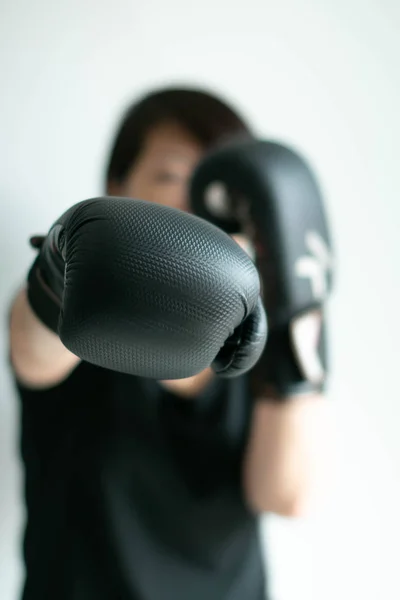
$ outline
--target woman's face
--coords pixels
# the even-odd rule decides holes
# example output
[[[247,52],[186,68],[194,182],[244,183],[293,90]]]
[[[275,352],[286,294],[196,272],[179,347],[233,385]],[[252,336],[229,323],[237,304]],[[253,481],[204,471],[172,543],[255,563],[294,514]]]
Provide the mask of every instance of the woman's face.
[[[155,127],[149,132],[140,155],[122,184],[109,184],[108,194],[117,196],[121,196],[154,202],[189,212],[190,206],[188,194],[191,175],[204,153],[202,146],[191,134],[178,124],[166,123]],[[246,237],[240,234],[232,236],[245,250],[251,254],[251,245]]]
[[[122,184],[110,186],[109,191],[111,195],[123,196],[155,202],[185,211],[189,211],[188,190],[189,180],[194,169],[203,154],[203,149],[197,140],[180,125],[172,123],[166,123],[154,127],[148,134],[141,152],[128,175]]]

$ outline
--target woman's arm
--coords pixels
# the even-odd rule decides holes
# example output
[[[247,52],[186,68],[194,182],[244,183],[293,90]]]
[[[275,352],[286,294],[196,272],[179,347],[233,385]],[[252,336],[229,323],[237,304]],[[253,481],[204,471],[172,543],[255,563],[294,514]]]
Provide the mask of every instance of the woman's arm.
[[[246,498],[250,508],[257,513],[270,512],[285,516],[301,516],[325,491],[325,478],[329,478],[330,420],[328,403],[324,395],[311,394],[293,396],[279,402],[262,398],[256,401],[254,406],[249,440],[243,466],[243,483]]]
[[[9,339],[10,359],[17,378],[28,387],[37,388],[55,385],[64,379],[79,364],[79,359],[65,348],[58,336],[49,329],[40,321],[31,308],[28,301],[25,287],[17,295],[12,305],[10,322]]]

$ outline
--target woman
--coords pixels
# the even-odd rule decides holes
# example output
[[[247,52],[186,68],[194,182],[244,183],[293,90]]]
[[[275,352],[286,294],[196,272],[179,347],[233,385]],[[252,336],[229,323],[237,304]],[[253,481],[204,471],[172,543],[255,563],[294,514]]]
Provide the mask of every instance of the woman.
[[[271,379],[257,398],[251,390],[251,374],[230,380],[217,379],[209,369],[185,380],[155,381],[109,371],[81,361],[64,347],[56,334],[45,327],[30,307],[24,286],[13,303],[10,332],[11,358],[22,408],[22,453],[26,475],[27,524],[24,544],[26,572],[23,600],[244,600],[262,600],[268,596],[267,576],[258,533],[258,516],[266,511],[290,517],[302,513],[311,488],[314,458],[320,451],[311,432],[323,427],[321,416],[324,401],[320,387],[298,395],[270,393],[274,368],[268,370]],[[220,141],[239,134],[251,134],[247,125],[232,108],[208,92],[186,89],[162,89],[148,95],[130,108],[119,127],[107,168],[106,194],[138,198],[189,211],[188,182],[202,155]],[[291,362],[289,343],[272,335],[266,349],[272,361]],[[236,238],[245,246],[246,238]]]

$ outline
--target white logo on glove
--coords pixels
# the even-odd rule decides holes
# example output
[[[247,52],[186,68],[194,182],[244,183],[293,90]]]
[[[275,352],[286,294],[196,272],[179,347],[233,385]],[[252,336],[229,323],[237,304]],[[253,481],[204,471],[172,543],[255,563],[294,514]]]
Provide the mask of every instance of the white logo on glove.
[[[296,276],[304,278],[309,278],[313,297],[317,300],[322,301],[328,293],[328,273],[333,267],[333,258],[325,241],[317,231],[307,231],[305,237],[305,244],[311,255],[306,255],[299,258],[294,265]]]
[[[293,319],[290,325],[291,336],[293,349],[297,358],[298,365],[304,377],[308,380],[318,385],[323,382],[325,375],[324,368],[319,355],[319,347],[322,323],[322,314],[321,310],[316,310],[298,316]]]

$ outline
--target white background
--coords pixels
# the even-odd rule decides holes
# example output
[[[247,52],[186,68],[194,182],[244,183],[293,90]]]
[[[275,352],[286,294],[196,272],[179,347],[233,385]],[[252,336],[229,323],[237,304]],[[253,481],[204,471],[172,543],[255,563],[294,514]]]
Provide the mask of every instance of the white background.
[[[400,109],[400,4],[395,0],[279,0],[238,0],[207,0],[197,3],[180,0],[71,0],[64,2],[49,0],[2,0],[0,20],[0,203],[0,308],[1,314],[0,423],[0,599],[17,600],[21,580],[20,545],[24,515],[21,500],[21,473],[18,455],[18,412],[6,362],[7,341],[6,324],[8,304],[34,255],[26,243],[31,232],[45,232],[55,218],[73,202],[102,193],[102,170],[113,130],[122,109],[134,96],[155,84],[176,82],[203,84],[223,93],[247,114],[262,135],[292,143],[310,159],[322,183],[336,241],[339,272],[331,309],[331,330],[334,373],[330,395],[336,425],[339,482],[326,507],[312,518],[299,523],[270,518],[266,524],[276,600],[400,599],[398,567],[400,528],[399,346],[400,175],[399,171]]]

